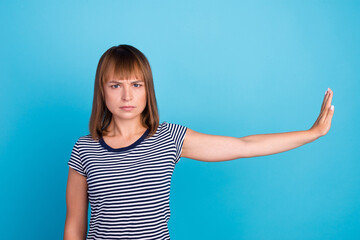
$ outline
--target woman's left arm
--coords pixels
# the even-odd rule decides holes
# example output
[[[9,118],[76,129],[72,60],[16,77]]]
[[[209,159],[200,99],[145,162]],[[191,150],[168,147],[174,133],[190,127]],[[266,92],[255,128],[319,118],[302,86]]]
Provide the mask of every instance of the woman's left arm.
[[[332,89],[328,89],[324,98],[319,116],[314,124],[309,130],[280,133],[251,135],[239,138],[235,137],[205,134],[194,131],[188,128],[185,137],[182,150],[181,157],[189,158],[202,161],[214,162],[231,160],[241,158],[245,158],[268,155],[274,154],[290,150],[311,142],[322,136],[326,135],[330,128],[334,111],[331,107],[331,103],[333,95]]]

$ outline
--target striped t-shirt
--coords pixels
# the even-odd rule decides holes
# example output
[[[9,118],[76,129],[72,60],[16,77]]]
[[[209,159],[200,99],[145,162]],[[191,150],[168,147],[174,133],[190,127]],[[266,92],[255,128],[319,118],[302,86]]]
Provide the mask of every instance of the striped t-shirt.
[[[158,239],[170,239],[167,225],[170,218],[169,196],[171,179],[175,165],[180,159],[183,142],[187,127],[164,121],[158,127],[156,132],[152,137],[145,139],[149,131],[148,129],[139,139],[129,146],[115,149],[107,145],[103,139],[96,141],[92,139],[90,134],[78,138],[72,150],[68,165],[87,178],[88,196],[91,208],[91,214],[88,234],[86,239]]]

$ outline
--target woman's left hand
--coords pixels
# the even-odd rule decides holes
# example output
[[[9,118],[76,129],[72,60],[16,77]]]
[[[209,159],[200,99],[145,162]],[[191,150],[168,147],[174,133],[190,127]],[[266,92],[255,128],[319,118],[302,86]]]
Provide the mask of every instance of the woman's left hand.
[[[334,109],[331,109],[331,105],[333,94],[332,90],[329,87],[328,89],[324,97],[324,98],[321,109],[320,114],[313,126],[309,129],[312,131],[317,133],[320,137],[326,135],[331,127],[331,123],[334,112]]]

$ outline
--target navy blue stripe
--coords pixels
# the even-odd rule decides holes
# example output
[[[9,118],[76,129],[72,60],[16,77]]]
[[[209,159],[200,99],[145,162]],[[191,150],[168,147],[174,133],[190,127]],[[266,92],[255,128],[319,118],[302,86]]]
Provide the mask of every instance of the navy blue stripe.
[[[126,147],[118,148],[113,148],[111,147],[107,144],[106,143],[102,137],[100,137],[99,141],[101,145],[105,148],[110,151],[117,152],[119,152],[129,150],[136,147],[136,146],[142,142],[144,138],[148,135],[149,131],[149,129],[147,129],[139,139],[132,144]]]

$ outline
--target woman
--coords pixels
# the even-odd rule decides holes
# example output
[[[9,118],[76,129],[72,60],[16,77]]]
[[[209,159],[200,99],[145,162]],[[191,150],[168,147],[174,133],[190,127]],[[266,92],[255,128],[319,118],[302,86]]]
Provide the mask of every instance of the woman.
[[[73,148],[69,162],[69,171],[66,195],[67,211],[64,235],[64,239],[170,239],[167,224],[170,217],[169,198],[171,177],[176,163],[183,157],[210,162],[222,161],[268,155],[286,151],[301,146],[327,134],[330,128],[334,110],[331,104],[333,93],[330,89],[326,91],[320,114],[315,123],[309,130],[283,133],[254,135],[239,138],[226,136],[211,135],[197,132],[179,124],[164,122],[160,123],[151,69],[148,60],[138,49],[128,45],[119,45],[109,49],[101,56],[96,72],[92,112],[89,126],[90,134],[79,137]],[[90,229],[87,234],[87,214],[89,201],[91,205]]]

